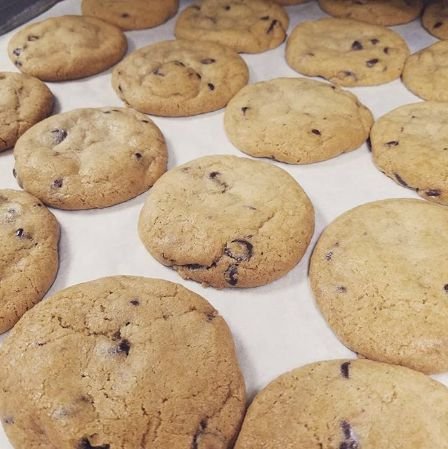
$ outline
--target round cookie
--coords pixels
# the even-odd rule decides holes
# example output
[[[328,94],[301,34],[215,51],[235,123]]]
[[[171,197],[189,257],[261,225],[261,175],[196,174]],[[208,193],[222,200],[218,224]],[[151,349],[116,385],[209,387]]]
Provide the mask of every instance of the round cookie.
[[[296,369],[277,378],[256,396],[247,413],[234,449],[258,449],[263,448],[276,449],[295,448],[312,449],[372,449],[387,448],[402,449],[417,448],[422,449],[447,448],[448,428],[448,390],[444,385],[420,373],[401,367],[364,360],[334,360],[315,363]]]
[[[179,0],[117,0],[82,0],[82,13],[87,16],[95,16],[124,30],[130,30],[150,28],[155,27],[165,22],[170,18],[175,15],[178,9]]]
[[[225,129],[230,140],[236,147],[253,156],[260,157],[270,157],[276,160],[296,164],[303,164],[325,160],[359,147],[367,138],[373,122],[373,117],[369,110],[359,102],[355,95],[329,84],[302,78],[279,78],[250,85],[243,88],[228,104],[224,116]]]
[[[179,285],[165,281],[138,277],[116,276],[73,286],[58,293],[40,304],[22,318],[0,349],[0,373],[2,380],[0,395],[0,415],[7,435],[16,449],[37,449],[53,447],[64,449],[116,449],[121,448],[160,449],[210,448],[227,449],[239,428],[245,408],[245,390],[230,332],[224,320],[206,300]]]
[[[201,40],[216,42],[229,47],[238,52],[249,53],[260,53],[278,47],[285,39],[289,21],[288,15],[282,7],[276,3],[269,0],[203,0],[184,9],[179,16],[176,23],[175,34],[177,38],[186,39],[194,41]]]
[[[0,333],[6,332],[15,324],[24,313],[42,299],[53,283],[58,269],[58,257],[59,225],[55,217],[42,205],[38,199],[25,192],[10,190],[0,190],[0,324]]]
[[[285,171],[268,163],[232,156],[217,155],[199,158],[167,172],[154,186],[141,212],[139,222],[139,234],[146,248],[160,263],[172,267],[185,279],[191,279],[217,288],[234,287],[253,287],[266,284],[283,276],[298,263],[306,251],[314,230],[314,213],[312,204],[297,182]]]
[[[142,48],[132,53],[114,69],[112,76],[112,84],[119,97],[126,103],[142,112],[162,116],[189,116],[212,111],[223,108],[234,95],[248,82],[249,74],[247,65],[241,57],[232,50],[216,43],[197,41],[174,40],[161,42]]]
[[[388,26],[398,25],[407,23],[417,18],[420,14],[423,7],[423,0],[319,0],[319,4],[323,11],[335,17],[344,18],[349,18],[373,24]]]
[[[328,18],[315,21],[303,22],[296,27],[287,41],[286,52],[286,59],[291,68],[303,74],[310,76],[319,76],[327,79],[336,84],[344,86],[367,86],[387,83],[400,77],[409,51],[406,42],[395,32],[379,25],[373,25],[349,19],[342,19]]]
[[[422,23],[425,29],[430,33],[436,37],[440,39],[448,39],[448,5],[443,0],[439,0],[429,4],[426,7],[422,17]]]
[[[311,286],[321,311],[331,327],[346,346],[366,358],[406,366],[428,373],[448,371],[448,349],[446,343],[448,336],[448,278],[446,268],[446,261],[448,257],[448,208],[424,201],[411,199],[393,199],[364,204],[341,215],[326,228],[316,245],[310,264],[310,274]]]
[[[416,95],[426,100],[430,100],[448,102],[448,68],[446,63],[448,56],[448,41],[440,41],[418,52],[411,55],[407,60],[403,71],[402,80],[407,88]]]
[[[381,171],[401,185],[414,190],[423,198],[443,204],[448,205],[448,104],[435,102],[421,102],[400,107],[383,116],[374,124],[371,134],[371,144],[374,162]]]
[[[46,117],[52,112],[53,106],[53,96],[51,92],[44,83],[37,79],[26,75],[10,72],[0,72],[0,151],[8,149],[14,146],[18,138],[29,128],[33,125]]]
[[[50,117],[31,128],[18,141],[14,151],[16,176],[19,183],[23,188],[51,206],[63,209],[85,209],[106,207],[126,201],[149,189],[156,180],[166,171],[167,161],[167,149],[162,133],[148,117],[131,109],[115,108],[79,109]]]
[[[125,54],[127,47],[127,40],[123,32],[114,26],[94,17],[76,16],[72,15],[49,18],[43,21],[29,24],[13,35],[8,46],[9,57],[20,71],[46,81],[59,81],[76,79],[86,77],[104,71],[119,61]]]

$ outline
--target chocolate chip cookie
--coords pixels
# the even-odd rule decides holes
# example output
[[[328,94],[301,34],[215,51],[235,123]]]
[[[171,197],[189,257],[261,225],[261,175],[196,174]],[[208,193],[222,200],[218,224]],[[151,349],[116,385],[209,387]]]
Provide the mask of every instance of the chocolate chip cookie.
[[[402,365],[428,373],[448,371],[448,277],[446,267],[448,255],[448,208],[421,200],[407,199],[392,199],[365,204],[343,214],[330,224],[322,234],[311,258],[310,269],[311,286],[320,309],[331,327],[344,344],[357,353],[369,359]]]
[[[423,7],[423,0],[319,0],[320,7],[327,13],[333,16],[343,18],[349,18],[362,21],[373,24],[388,26],[404,24],[416,19],[420,14]]]
[[[422,17],[422,23],[425,29],[430,33],[436,37],[440,39],[448,39],[448,4],[442,0],[436,0],[426,6],[424,13]]]
[[[448,205],[448,107],[447,103],[431,102],[421,102],[400,107],[385,115],[378,120],[372,129],[371,140],[374,161],[380,170],[400,185],[414,190],[425,199],[443,204]]]
[[[56,447],[63,449],[88,449],[149,448],[170,449],[201,448],[227,449],[238,431],[245,407],[245,390],[230,332],[224,320],[206,300],[179,285],[165,281],[138,277],[116,276],[73,286],[56,294],[26,314],[5,341],[0,350],[0,374],[2,381],[0,392],[0,415],[7,435],[16,449],[32,449]]]
[[[50,117],[31,128],[18,140],[14,151],[16,176],[20,185],[49,205],[63,209],[86,209],[107,207],[130,199],[149,189],[156,180],[165,172],[167,164],[167,150],[163,135],[154,123],[146,116],[131,109],[115,108],[99,108],[79,109]]]
[[[13,35],[8,46],[8,52],[11,60],[20,71],[46,81],[59,81],[76,79],[86,77],[104,71],[119,61],[125,54],[127,47],[126,37],[120,29],[95,17],[77,16],[60,16],[29,24]]]
[[[58,268],[58,254],[59,226],[56,219],[38,199],[25,192],[10,190],[0,190],[0,333],[7,331],[16,323],[25,312],[41,300],[52,284],[56,276]]]
[[[26,75],[9,72],[0,72],[0,151],[8,149],[14,146],[18,138],[28,129],[33,125],[48,116],[51,112],[53,108],[53,96],[51,92],[44,83],[37,79]]]
[[[235,449],[267,448],[272,449],[298,448],[309,449],[371,449],[386,448],[402,449],[417,448],[422,449],[447,448],[448,426],[446,407],[448,400],[448,391],[445,386],[420,373],[401,367],[364,360],[335,360],[310,364],[287,373],[277,378],[256,396],[247,413]]]
[[[124,30],[129,30],[149,28],[155,27],[163,23],[176,14],[178,7],[179,0],[166,0],[162,1],[156,0],[82,0],[82,13],[87,16],[93,16],[104,20]]]
[[[177,20],[175,32],[177,38],[186,39],[194,41],[201,40],[217,42],[232,48],[237,52],[250,53],[260,53],[278,47],[285,39],[289,21],[288,15],[281,6],[269,0],[201,0],[183,10]]]
[[[312,204],[297,182],[285,171],[268,163],[232,156],[217,155],[199,158],[167,172],[154,186],[143,207],[139,221],[139,234],[146,248],[160,263],[173,268],[185,279],[191,279],[217,288],[234,287],[253,287],[269,283],[283,276],[297,264],[305,253],[313,233],[314,225],[314,214]]]
[[[224,107],[227,103],[248,81],[249,75],[246,63],[236,52],[219,44],[199,41],[174,40],[155,43],[132,53],[113,70],[112,81],[114,89],[123,101],[140,111],[150,114],[164,116],[189,116],[217,110]]]
[[[270,157],[276,160],[296,164],[303,164],[325,160],[359,147],[367,139],[373,120],[371,112],[359,102],[356,96],[330,84],[301,78],[278,78],[272,80],[249,85],[243,88],[230,102],[226,108],[224,122],[228,137],[236,147],[253,156],[260,157]]]
[[[344,86],[367,86],[387,83],[400,77],[409,51],[406,42],[395,32],[379,25],[373,25],[349,19],[340,19],[331,18],[300,23],[294,30],[288,40],[286,48],[286,58],[289,65],[298,72],[309,76],[319,76],[327,79],[336,84]]]

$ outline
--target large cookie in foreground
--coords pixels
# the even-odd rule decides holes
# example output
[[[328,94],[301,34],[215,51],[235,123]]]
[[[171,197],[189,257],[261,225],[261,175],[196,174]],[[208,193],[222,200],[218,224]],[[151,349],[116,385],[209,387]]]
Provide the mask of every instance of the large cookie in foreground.
[[[446,261],[448,257],[448,208],[421,200],[407,199],[391,199],[364,204],[341,215],[324,230],[316,246],[310,262],[310,274],[311,286],[321,311],[336,334],[346,346],[368,359],[402,365],[428,373],[448,371],[448,276]]]
[[[16,449],[38,449],[54,447],[65,449],[117,449],[121,448],[158,449],[227,449],[238,431],[245,407],[245,390],[230,332],[224,320],[206,300],[179,285],[165,281],[138,277],[116,276],[73,286],[58,293],[40,304],[24,316],[0,348],[0,375],[3,383],[0,392],[0,415],[7,435]]]
[[[335,360],[310,364],[287,373],[277,378],[256,396],[247,413],[235,449],[294,449],[376,449],[383,448],[406,449],[446,449],[448,437],[448,391],[446,387],[420,373],[401,367],[364,360]]]
[[[0,333],[7,331],[16,323],[25,312],[41,300],[52,284],[56,276],[59,263],[58,259],[59,225],[53,214],[36,198],[25,192],[6,189],[0,191]]]
[[[300,260],[306,251],[314,230],[314,212],[311,202],[297,182],[285,171],[268,163],[232,156],[217,155],[199,158],[167,172],[154,186],[143,207],[139,221],[139,234],[148,251],[160,262],[175,269],[183,277],[219,288],[230,287],[253,287],[266,284],[279,278],[292,269]]]

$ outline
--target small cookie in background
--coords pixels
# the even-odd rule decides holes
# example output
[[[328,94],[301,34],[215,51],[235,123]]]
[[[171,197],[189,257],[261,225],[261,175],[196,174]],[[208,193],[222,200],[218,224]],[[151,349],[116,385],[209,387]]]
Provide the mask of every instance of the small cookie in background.
[[[224,123],[227,135],[235,146],[249,155],[257,157],[269,157],[279,161],[295,164],[304,164],[326,160],[345,152],[355,150],[367,140],[374,119],[368,108],[361,104],[355,95],[330,84],[302,78],[278,78],[272,80],[251,84],[243,88],[228,104],[225,112]]]
[[[338,85],[345,86],[369,86],[387,83],[400,77],[406,60],[409,54],[409,50],[405,41],[400,35],[385,27],[377,25],[373,25],[349,19],[326,18],[314,21],[303,22],[296,27],[288,39],[286,47],[286,59],[291,68],[307,76],[320,76]]]
[[[342,18],[349,18],[377,25],[390,26],[404,24],[410,22],[419,17],[423,7],[423,0],[319,0],[319,4],[323,11],[335,17]]]
[[[223,108],[234,95],[249,81],[249,70],[243,59],[233,50],[217,43],[200,41],[173,40],[160,42],[136,50],[116,66],[112,74],[112,85],[119,97],[127,104],[144,113],[167,117],[188,116],[214,111]]]
[[[56,293],[24,316],[0,347],[0,375],[3,383],[0,392],[0,414],[6,435],[16,449],[60,447],[78,449],[158,448],[163,449],[207,448],[227,449],[236,437],[245,411],[245,388],[231,333],[225,321],[205,299],[177,284],[162,280],[127,276],[114,276],[73,286]]]
[[[127,51],[127,38],[119,28],[94,17],[68,15],[48,19],[30,24],[22,28],[12,36],[7,47],[10,59],[21,72],[34,76],[45,81],[62,81],[82,78],[99,73],[109,68],[120,60]]]
[[[269,0],[202,0],[184,9],[177,18],[175,33],[177,38],[195,41],[200,40],[213,41],[229,47],[240,53],[260,53],[278,47],[285,39],[289,21],[287,13],[280,5]]]
[[[254,287],[270,283],[283,276],[298,264],[305,253],[314,231],[314,211],[310,200],[295,179],[284,170],[266,162],[232,156],[217,155],[199,158],[169,171],[155,184],[142,209],[139,220],[139,232],[141,240],[149,252],[162,264],[173,268],[185,279],[189,279],[218,288],[235,287]]]
[[[62,209],[86,209],[107,207],[126,201],[148,190],[159,177],[167,170],[167,150],[164,138],[157,126],[146,116],[131,109],[110,108],[98,108],[78,109],[50,117],[31,128],[18,140],[14,151],[16,176],[19,183],[24,189],[41,199],[45,204]]]
[[[443,206],[416,199],[389,199],[361,205],[344,213],[329,224],[320,237],[312,255],[310,265],[310,278],[312,290],[322,314],[342,343],[361,356],[373,360],[405,366],[427,373],[448,372],[448,278],[447,274],[448,244],[448,208]]]
[[[382,172],[401,185],[416,191],[419,195],[428,200],[443,204],[448,205],[448,103],[434,102],[422,102],[413,104],[402,106],[388,113],[375,122],[371,132],[371,145],[375,164]]]
[[[162,24],[175,15],[178,9],[179,4],[179,0],[83,0],[81,6],[83,15],[97,17],[124,30],[134,30],[139,29],[152,28]]]
[[[13,327],[23,314],[41,300],[54,282],[59,267],[58,246],[60,232],[58,222],[52,213],[36,198],[26,192],[4,189],[0,193],[0,271],[1,275],[0,290],[0,333],[6,332]]]
[[[411,92],[425,100],[448,102],[448,67],[446,63],[448,56],[448,41],[440,41],[411,55],[407,60],[403,70],[402,79],[404,84]]]
[[[448,402],[448,389],[442,384],[422,374],[403,367],[363,360],[333,360],[310,364],[283,374],[258,393],[249,408],[234,449],[266,448],[273,449],[298,448],[307,449],[374,449],[385,448],[408,449],[422,449],[445,448],[448,435],[448,423],[446,417],[446,410]]]
[[[444,40],[448,39],[448,3],[441,0],[429,3],[426,7],[422,17],[422,23],[425,29],[434,36],[440,39]]]
[[[54,98],[48,87],[38,79],[27,75],[10,72],[0,72],[0,152],[13,147],[20,136],[28,129],[36,123],[42,120],[50,115],[53,109]]]

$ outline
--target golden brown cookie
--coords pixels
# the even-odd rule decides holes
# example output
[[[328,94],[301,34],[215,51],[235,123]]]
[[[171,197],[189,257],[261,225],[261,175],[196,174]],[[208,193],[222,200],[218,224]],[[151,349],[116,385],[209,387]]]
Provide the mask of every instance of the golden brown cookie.
[[[430,33],[436,37],[440,39],[448,39],[448,4],[442,0],[436,0],[426,6],[424,13],[422,17],[422,23],[425,29]]]

